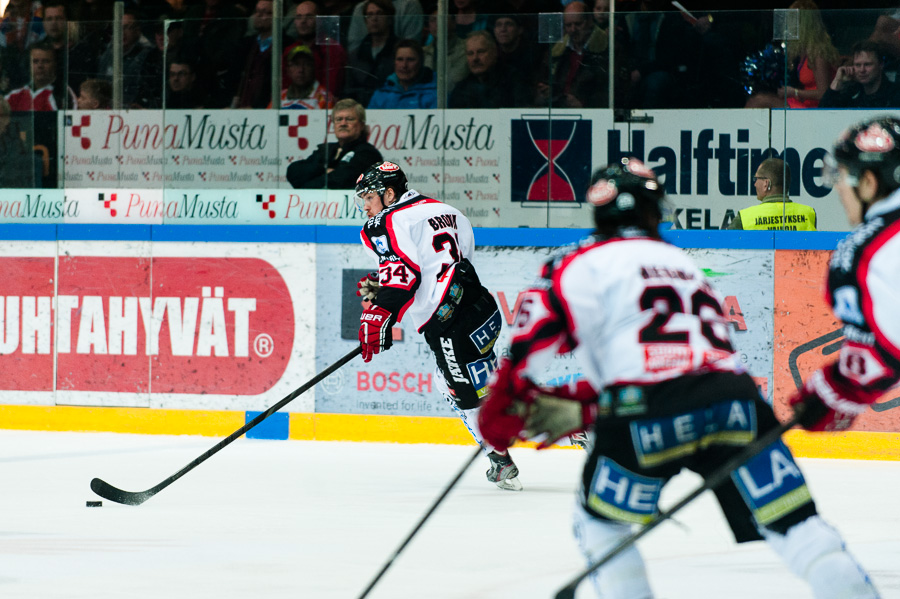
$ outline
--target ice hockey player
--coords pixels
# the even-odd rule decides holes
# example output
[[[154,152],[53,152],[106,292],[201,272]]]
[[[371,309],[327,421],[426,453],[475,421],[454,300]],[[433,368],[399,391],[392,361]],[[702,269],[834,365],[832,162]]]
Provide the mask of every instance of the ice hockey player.
[[[790,400],[792,404],[807,403],[806,417],[802,424],[812,431],[844,430],[880,396],[900,380],[900,318],[895,310],[900,291],[900,147],[900,121],[893,118],[879,118],[864,121],[844,131],[836,143],[833,155],[837,167],[834,173],[835,185],[850,224],[856,228],[838,245],[830,260],[826,295],[835,315],[842,321],[844,338],[838,358],[812,374],[799,392]]]
[[[503,490],[522,490],[517,467],[504,447],[497,450],[484,443],[477,424],[478,405],[486,393],[488,376],[495,370],[497,358],[493,348],[501,330],[502,318],[495,300],[481,283],[472,262],[475,246],[473,230],[468,218],[457,209],[408,188],[406,176],[398,165],[391,162],[380,162],[358,177],[355,193],[356,203],[369,218],[361,232],[362,243],[378,261],[378,271],[360,280],[358,295],[371,302],[361,315],[359,337],[364,361],[369,362],[374,355],[392,347],[392,325],[406,317],[423,336],[436,359],[435,381],[438,389],[485,452],[490,462],[487,478]]]
[[[575,511],[575,537],[588,562],[595,562],[632,532],[632,525],[646,523],[657,516],[661,490],[683,467],[707,476],[757,438],[779,424],[734,351],[720,298],[707,281],[703,272],[683,251],[661,240],[658,229],[665,207],[665,195],[653,171],[635,159],[625,158],[594,173],[585,199],[593,205],[595,233],[545,265],[535,286],[526,293],[512,336],[509,357],[502,360],[479,415],[482,435],[494,448],[507,448],[518,438],[543,439],[545,443],[593,423],[595,445],[585,464]],[[878,597],[866,574],[844,547],[841,536],[818,515],[804,477],[786,445],[780,440],[767,446],[714,491],[737,542],[765,539],[793,572],[807,581],[818,599]],[[599,595],[605,599],[649,599],[652,595],[641,555],[634,544],[590,577]],[[538,387],[542,365],[557,353],[573,351],[590,385],[579,391]]]

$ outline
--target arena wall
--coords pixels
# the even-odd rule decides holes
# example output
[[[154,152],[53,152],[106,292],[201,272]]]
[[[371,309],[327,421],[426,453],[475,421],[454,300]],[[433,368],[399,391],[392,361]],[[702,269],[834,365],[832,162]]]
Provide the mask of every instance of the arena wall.
[[[59,189],[0,190],[0,269],[7,284],[0,305],[0,428],[226,436],[354,348],[360,305],[355,294],[357,279],[371,268],[357,240],[362,219],[347,191],[288,190],[282,174],[287,163],[309,153],[329,133],[325,114],[269,111],[194,111],[182,114],[131,111],[123,113],[60,113]],[[578,188],[592,168],[625,153],[637,154],[660,171],[674,206],[674,222],[666,237],[699,261],[723,296],[742,360],[780,416],[800,380],[830,357],[842,336],[821,295],[826,259],[846,228],[837,200],[821,179],[825,152],[841,127],[868,115],[857,111],[744,111],[656,111],[648,123],[617,123],[609,111],[560,112],[548,120],[561,123],[556,133],[538,130],[549,118],[516,111],[368,111],[374,143],[412,175],[414,187],[458,205],[476,225],[478,271],[499,302],[507,325],[497,346],[503,350],[524,289],[555,248],[586,235],[590,211],[579,201]],[[253,438],[469,444],[469,436],[433,388],[433,366],[426,345],[410,326],[397,325],[394,348],[367,365],[356,359],[247,434]],[[755,165],[770,147],[794,166],[795,198],[817,208],[820,232],[722,232],[736,210],[756,202],[750,183]],[[900,429],[900,396],[887,394],[847,433],[832,436],[791,432],[787,439],[802,457],[893,459]],[[547,173],[533,141],[565,131],[567,149],[556,157],[571,186],[571,199],[533,197],[534,182]],[[560,357],[548,371],[545,383],[580,376],[571,357]]]

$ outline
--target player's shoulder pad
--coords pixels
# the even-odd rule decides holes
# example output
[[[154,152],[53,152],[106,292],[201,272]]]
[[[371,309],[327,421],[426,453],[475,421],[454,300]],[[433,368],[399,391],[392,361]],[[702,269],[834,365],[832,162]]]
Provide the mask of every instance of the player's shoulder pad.
[[[553,253],[548,261],[542,266],[541,273],[541,277],[549,277],[553,271],[561,265],[567,257],[586,248],[605,240],[605,238],[596,234],[591,234],[577,241],[566,244],[556,249]]]

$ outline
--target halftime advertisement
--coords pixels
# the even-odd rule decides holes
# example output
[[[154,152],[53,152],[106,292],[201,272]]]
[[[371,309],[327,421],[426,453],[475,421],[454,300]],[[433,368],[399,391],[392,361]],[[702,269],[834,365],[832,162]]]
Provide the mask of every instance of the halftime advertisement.
[[[819,230],[847,230],[847,225],[835,194],[823,185],[822,168],[825,154],[842,128],[869,115],[859,111],[676,110],[647,112],[639,122],[614,122],[612,111],[445,110],[370,110],[367,114],[371,143],[408,173],[411,187],[458,207],[479,227],[585,227],[591,218],[582,200],[593,168],[627,155],[638,156],[657,171],[674,206],[674,229],[725,229],[738,210],[756,204],[752,181],[757,164],[770,153],[785,159],[792,171],[791,197],[817,209]],[[330,136],[327,111],[196,110],[192,111],[128,111],[60,112],[59,190],[16,190],[5,194],[0,205],[0,222],[109,222],[241,224],[349,224],[360,220],[348,190],[292,190],[284,178],[288,163],[306,157]]]

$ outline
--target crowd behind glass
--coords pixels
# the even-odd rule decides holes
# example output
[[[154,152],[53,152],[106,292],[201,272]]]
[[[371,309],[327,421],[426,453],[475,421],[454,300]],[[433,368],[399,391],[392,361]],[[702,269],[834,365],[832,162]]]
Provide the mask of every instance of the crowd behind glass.
[[[112,0],[9,0],[0,25],[0,152],[13,157],[27,134],[39,142],[42,129],[55,129],[54,111],[76,109],[329,109],[340,99],[356,99],[363,107],[380,109],[609,108],[624,109],[783,107],[802,109],[833,107],[900,107],[900,87],[895,81],[900,61],[900,10],[875,3],[853,9],[800,0],[785,5],[731,1],[728,11],[714,10],[716,2],[692,2],[682,11],[667,0],[618,0],[611,14],[609,0],[447,0],[448,17],[437,18],[438,0],[281,0],[282,15],[275,19],[273,0],[131,0],[117,4]],[[16,158],[9,158],[0,170],[17,172]],[[778,36],[778,24],[788,19],[790,33]],[[114,32],[121,32],[121,58],[117,58]],[[27,123],[16,128],[16,118],[27,116]],[[10,187],[0,172],[0,187]]]
[[[611,32],[609,0],[447,0],[445,83],[438,86],[436,50],[438,37],[437,0],[284,0],[280,31],[273,31],[273,0],[133,0],[125,3],[122,19],[122,108],[282,108],[323,109],[342,98],[353,98],[368,108],[610,107],[640,109],[668,108],[817,107],[830,87],[837,93],[875,77],[882,83],[875,99],[882,106],[896,106],[893,77],[900,54],[900,10],[823,11],[811,0],[799,0],[782,8],[799,8],[799,28],[782,49],[777,39],[768,65],[764,48],[773,43],[773,10],[733,10],[679,12],[666,0],[618,1]],[[112,108],[113,56],[113,0],[10,0],[0,26],[0,90],[13,111]],[[281,49],[281,97],[272,99],[272,48]],[[539,34],[541,18],[548,13],[563,13],[556,32]],[[316,33],[318,18],[331,16],[339,26],[328,38]],[[846,98],[825,98],[825,105],[844,105]],[[860,47],[874,51],[862,60],[855,56]],[[438,89],[447,94],[439,103]]]

